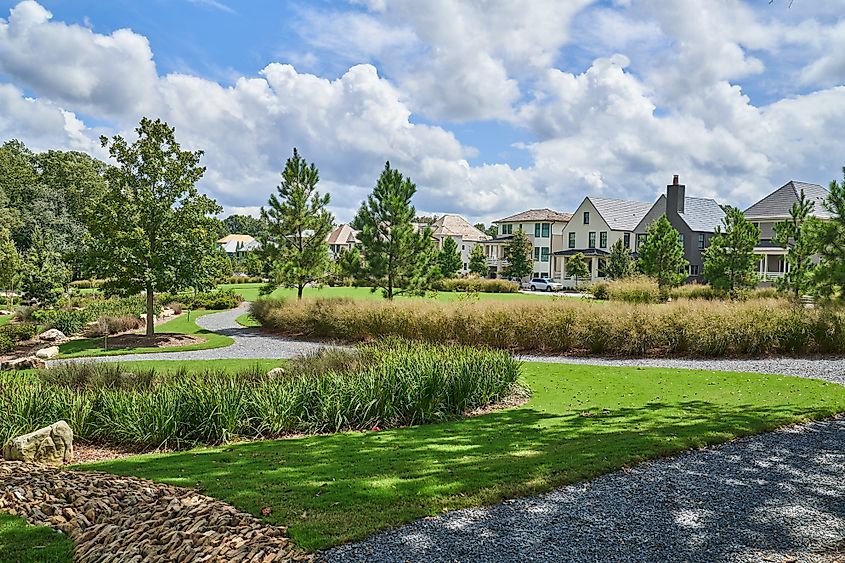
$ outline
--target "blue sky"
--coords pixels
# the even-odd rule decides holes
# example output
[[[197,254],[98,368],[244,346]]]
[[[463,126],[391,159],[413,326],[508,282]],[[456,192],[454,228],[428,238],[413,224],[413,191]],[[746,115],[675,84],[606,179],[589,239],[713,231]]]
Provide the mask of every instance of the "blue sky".
[[[743,207],[791,178],[825,184],[839,175],[845,149],[842,133],[845,118],[845,1],[745,2],[734,0],[560,2],[537,0],[527,3],[432,0],[424,6],[411,0],[303,1],[152,0],[147,2],[71,0],[1,1],[0,13],[0,140],[17,137],[36,149],[71,148],[103,156],[95,141],[99,134],[128,133],[142,115],[161,116],[174,125],[185,145],[205,149],[208,172],[200,185],[230,211],[255,212],[275,186],[282,163],[295,145],[317,164],[339,220],[349,219],[388,158],[418,183],[417,207],[423,212],[456,212],[485,221],[526,208],[549,207],[570,212],[586,194],[650,201],[677,172],[692,192]]]

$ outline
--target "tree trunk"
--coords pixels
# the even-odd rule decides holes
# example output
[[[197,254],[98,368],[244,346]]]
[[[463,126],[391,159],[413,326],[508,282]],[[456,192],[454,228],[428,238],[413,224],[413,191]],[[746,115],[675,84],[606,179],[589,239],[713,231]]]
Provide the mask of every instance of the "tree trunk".
[[[388,276],[387,293],[387,297],[388,301],[392,301],[393,297],[393,279],[391,275]]]
[[[298,301],[301,301],[303,296],[304,285],[302,284],[298,284],[297,289],[297,297]]]
[[[152,287],[148,286],[146,289],[147,313],[146,318],[146,336],[152,338],[154,335],[154,295]]]

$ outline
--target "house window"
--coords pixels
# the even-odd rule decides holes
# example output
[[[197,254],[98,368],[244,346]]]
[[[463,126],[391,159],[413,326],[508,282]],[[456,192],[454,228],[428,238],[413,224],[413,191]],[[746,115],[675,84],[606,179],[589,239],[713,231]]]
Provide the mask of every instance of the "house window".
[[[550,224],[546,223],[542,225],[542,232],[541,236],[544,238],[548,238],[550,235]]]
[[[645,242],[646,238],[646,234],[642,233],[638,234],[637,235],[636,245],[637,251]]]
[[[596,246],[596,232],[589,232],[588,238],[588,248],[595,248]]]
[[[683,233],[679,233],[679,241],[682,247],[684,247],[685,241],[685,237]]]
[[[590,222],[590,212],[588,211],[584,211],[583,214],[583,224],[588,225]]]
[[[462,251],[466,250],[465,249],[465,245],[462,245],[461,248]]]
[[[467,264],[468,263],[463,263],[463,270],[467,270],[468,269]]]
[[[535,262],[539,262],[540,260],[540,247],[534,247],[534,260]]]
[[[576,248],[576,233],[574,232],[570,232],[568,236],[568,247],[572,249]]]
[[[607,248],[607,243],[608,233],[606,232],[601,232],[600,235],[600,242],[599,244],[600,248]]]
[[[501,234],[504,235],[511,235],[513,231],[513,224],[503,224],[501,227]]]
[[[693,276],[698,276],[699,274],[699,265],[690,265],[689,269],[690,271],[690,275]]]
[[[698,235],[698,249],[704,249],[705,247],[705,236],[703,233],[699,234]]]
[[[630,248],[630,233],[624,233],[623,237],[624,241],[623,243],[625,248]]]
[[[534,234],[535,238],[539,238],[541,235],[541,224],[539,223],[535,223],[534,227]]]
[[[540,250],[540,261],[543,262],[549,262],[549,247],[541,247]]]

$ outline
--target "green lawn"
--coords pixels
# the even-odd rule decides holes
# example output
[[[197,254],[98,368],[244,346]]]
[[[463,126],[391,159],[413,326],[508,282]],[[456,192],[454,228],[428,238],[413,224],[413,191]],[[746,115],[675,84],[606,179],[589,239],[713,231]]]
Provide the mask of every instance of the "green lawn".
[[[383,299],[381,291],[372,292],[368,287],[332,287],[326,286],[322,288],[307,288],[303,291],[305,296],[316,297],[342,297],[356,299],[374,299],[379,300]],[[231,289],[236,293],[240,295],[247,301],[254,301],[259,298],[259,290],[263,285],[259,283],[246,283],[242,284],[219,284],[217,289]],[[547,299],[553,296],[516,293],[478,293],[480,299],[503,300],[520,300]],[[436,299],[449,301],[465,299],[468,294],[460,292],[436,292]],[[296,298],[296,289],[280,288],[271,293],[272,297],[279,297]],[[408,297],[408,299],[422,299],[419,297]],[[571,298],[564,296],[555,296],[559,298]]]
[[[203,329],[196,325],[195,320],[199,317],[220,311],[195,311],[190,313],[190,321],[188,315],[184,314],[169,321],[156,326],[155,332],[161,334],[167,333],[196,335],[205,339],[202,343],[184,346],[175,346],[162,348],[148,347],[126,349],[126,348],[107,350],[103,348],[103,338],[73,340],[59,346],[61,358],[100,356],[131,354],[139,354],[155,352],[177,352],[218,348],[230,345],[234,342],[232,338]]]
[[[24,519],[0,513],[0,562],[29,563],[70,563],[73,559],[73,542],[63,535],[47,527],[29,525]]]
[[[825,382],[794,377],[665,369],[624,368],[528,363],[524,367],[525,381],[533,391],[532,401],[521,407],[448,423],[374,432],[354,432],[285,440],[236,444],[178,453],[140,456],[85,467],[147,478],[197,489],[259,516],[264,506],[273,510],[266,520],[289,526],[290,537],[302,548],[314,550],[360,538],[376,531],[447,510],[483,505],[547,490],[635,464],[640,461],[845,411],[845,387]]]
[[[2,326],[8,323],[12,318],[12,316],[8,315],[0,315],[0,326]]]

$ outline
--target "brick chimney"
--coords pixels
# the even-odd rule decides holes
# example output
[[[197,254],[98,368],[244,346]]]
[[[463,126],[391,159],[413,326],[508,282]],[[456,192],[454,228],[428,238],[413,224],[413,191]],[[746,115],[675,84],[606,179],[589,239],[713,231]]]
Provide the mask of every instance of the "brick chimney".
[[[685,185],[679,183],[679,175],[673,175],[673,183],[667,186],[666,196],[667,200],[667,214],[684,213],[685,195]]]

